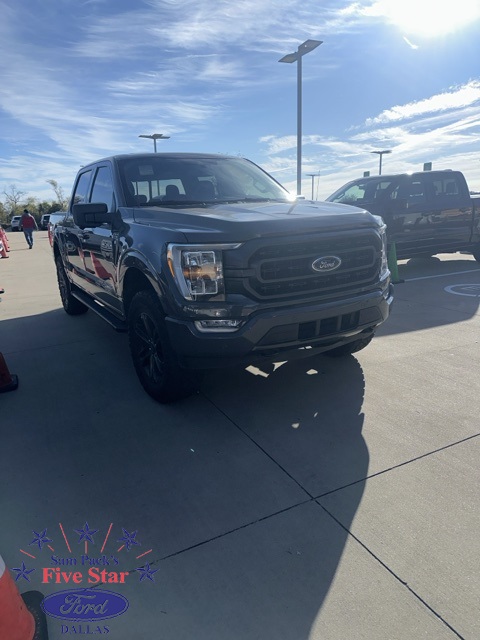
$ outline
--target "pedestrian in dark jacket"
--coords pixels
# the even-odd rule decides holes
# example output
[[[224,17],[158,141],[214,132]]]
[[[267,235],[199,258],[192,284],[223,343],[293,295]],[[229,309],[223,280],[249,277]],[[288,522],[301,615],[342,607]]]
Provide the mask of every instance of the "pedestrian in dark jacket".
[[[24,209],[23,215],[22,215],[20,223],[22,227],[29,249],[32,249],[33,245],[33,229],[38,230],[37,224],[34,218],[27,209]]]

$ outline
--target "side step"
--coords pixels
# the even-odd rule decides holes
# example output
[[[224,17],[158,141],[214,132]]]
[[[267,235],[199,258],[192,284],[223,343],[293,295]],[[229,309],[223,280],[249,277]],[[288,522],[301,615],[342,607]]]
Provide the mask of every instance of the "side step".
[[[118,332],[127,332],[128,328],[127,323],[116,316],[105,307],[94,300],[87,294],[82,291],[76,289],[71,291],[71,295],[77,299],[107,322]]]

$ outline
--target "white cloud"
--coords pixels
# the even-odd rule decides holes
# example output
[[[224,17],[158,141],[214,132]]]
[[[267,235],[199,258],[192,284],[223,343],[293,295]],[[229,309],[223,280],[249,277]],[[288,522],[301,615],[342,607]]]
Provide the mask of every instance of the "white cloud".
[[[465,107],[480,101],[480,81],[474,80],[460,87],[431,97],[423,100],[416,101],[403,105],[399,105],[384,111],[377,116],[366,121],[366,126],[377,124],[410,119],[432,113]]]

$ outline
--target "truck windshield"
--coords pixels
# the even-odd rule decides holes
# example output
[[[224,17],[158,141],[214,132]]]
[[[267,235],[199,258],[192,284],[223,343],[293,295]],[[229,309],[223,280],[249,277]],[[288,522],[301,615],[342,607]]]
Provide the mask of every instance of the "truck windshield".
[[[183,206],[224,202],[260,201],[291,201],[295,199],[281,185],[255,164],[241,158],[214,156],[184,157],[159,154],[155,156],[138,156],[119,160],[120,173],[126,197],[127,206],[167,206],[178,205]]]
[[[392,191],[394,191],[398,184],[398,180],[394,180],[387,178],[379,178],[377,179],[360,179],[345,185],[329,197],[326,201],[348,204],[361,204],[369,202],[379,201],[393,197]]]

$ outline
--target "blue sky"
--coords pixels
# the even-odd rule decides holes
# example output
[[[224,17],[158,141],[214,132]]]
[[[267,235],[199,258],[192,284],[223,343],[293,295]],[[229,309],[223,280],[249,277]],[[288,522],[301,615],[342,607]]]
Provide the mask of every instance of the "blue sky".
[[[303,58],[303,194],[311,196],[311,173],[321,173],[315,181],[315,195],[322,199],[349,180],[378,170],[378,156],[372,150],[392,149],[392,154],[383,157],[383,173],[421,170],[424,162],[433,161],[433,168],[463,170],[472,189],[480,191],[480,0],[361,0],[357,2],[297,0],[95,0],[0,0],[2,19],[0,25],[0,193],[13,184],[29,196],[51,199],[55,197],[46,180],[55,178],[68,194],[79,166],[110,154],[153,151],[153,142],[137,136],[158,132],[172,137],[158,142],[158,151],[204,151],[246,156],[259,164],[295,193],[296,181],[296,64],[278,64],[278,60],[308,38],[322,40],[323,44]]]

